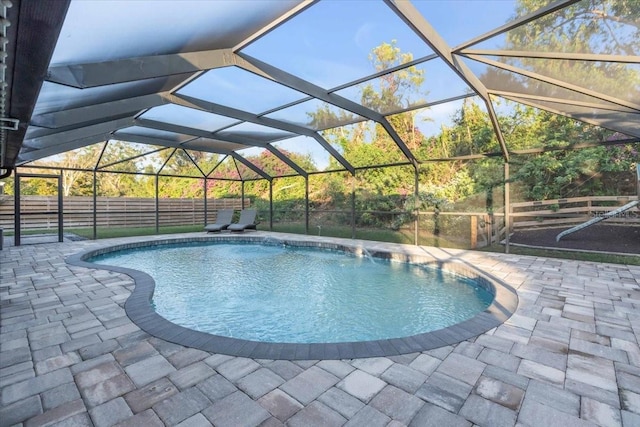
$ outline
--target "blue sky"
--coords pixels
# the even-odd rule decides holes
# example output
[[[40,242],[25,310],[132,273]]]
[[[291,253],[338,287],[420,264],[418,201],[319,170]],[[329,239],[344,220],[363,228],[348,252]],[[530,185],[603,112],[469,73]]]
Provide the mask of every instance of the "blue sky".
[[[149,54],[158,48],[196,50],[207,40],[216,40],[227,30],[243,25],[238,15],[249,15],[249,21],[270,12],[272,5],[285,11],[289,6],[283,0],[247,2],[186,1],[154,3],[144,0],[114,2],[81,0],[72,2],[68,17],[72,25],[64,27],[53,59],[53,63],[83,62]],[[411,52],[415,59],[431,54],[430,48],[381,1],[363,0],[326,0],[313,5],[245,48],[242,52],[274,65],[324,88],[329,89],[375,72],[368,57],[374,47],[395,40],[402,52]],[[515,15],[515,0],[414,0],[413,4],[426,18],[449,45],[454,46],[503,24]],[[181,92],[256,113],[296,98],[298,93],[287,88],[267,94],[258,81],[239,77],[241,73],[250,74],[231,67],[207,74],[181,90]],[[445,64],[432,61],[425,66],[427,100],[432,101],[464,93],[465,85]],[[417,124],[425,135],[437,134],[442,124],[449,124],[451,116],[460,107],[460,101],[437,106],[424,113],[431,121],[418,120]],[[287,144],[298,151],[311,153],[321,168],[327,163],[328,155],[313,140],[300,146],[296,141]],[[131,33],[114,32],[112,22],[121,22]],[[358,93],[341,94],[357,102]]]
[[[401,51],[413,53],[414,58],[430,55],[433,51],[403,21],[382,2],[330,0],[318,3],[309,8],[243,50],[247,54],[267,62],[320,86],[329,89],[375,72],[368,56],[374,47],[395,40]],[[413,4],[450,46],[454,46],[502,25],[515,15],[515,2],[510,0],[430,1],[414,0]],[[424,90],[429,92],[427,99],[431,101],[465,93],[465,84],[445,65],[434,62],[426,65],[425,74],[427,78]],[[460,108],[461,102],[453,102],[436,106],[419,114],[416,124],[425,135],[432,135],[438,133],[442,124],[449,125],[453,114]],[[311,153],[321,168],[329,159],[321,148],[312,144],[306,150]],[[299,141],[293,141],[289,144],[281,144],[282,148],[300,149]],[[496,43],[502,44],[502,37]]]

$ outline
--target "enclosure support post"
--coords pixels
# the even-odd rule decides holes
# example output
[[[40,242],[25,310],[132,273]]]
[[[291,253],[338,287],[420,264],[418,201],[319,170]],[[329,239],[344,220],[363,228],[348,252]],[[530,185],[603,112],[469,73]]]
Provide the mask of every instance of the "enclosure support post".
[[[17,173],[15,173],[14,178],[14,246],[20,246],[21,242],[21,232],[20,228],[21,220],[20,191],[20,175]]]
[[[93,171],[93,213],[92,235],[92,239],[95,240],[97,239],[97,173],[95,169]]]
[[[269,183],[269,230],[273,232],[273,180],[270,180]]]
[[[470,245],[471,249],[476,249],[477,247],[477,236],[478,220],[478,216],[474,215],[470,217]]]
[[[356,206],[355,183],[356,183],[355,172],[352,177],[352,181],[351,202],[351,215],[352,235],[352,239],[355,239],[356,235]]]
[[[505,160],[504,169],[504,218],[506,234],[505,237],[505,253],[509,253],[510,247],[509,248],[510,236],[510,187],[509,183],[510,179],[509,163]]]
[[[245,207],[245,182],[243,181],[241,181],[241,209],[244,209]]]
[[[63,233],[63,228],[64,224],[63,217],[63,189],[62,180],[64,171],[63,173],[62,169],[58,178],[58,241],[62,243],[64,238]]]
[[[155,176],[155,231],[157,235],[159,232],[159,176],[157,173]]]
[[[308,176],[305,176],[305,229],[305,234],[309,235],[309,181]]]
[[[208,205],[207,184],[207,178],[205,175],[203,182],[203,193],[204,201],[203,199],[204,205],[204,223],[205,227],[208,222]]]
[[[419,166],[416,166],[414,170],[415,171],[414,182],[414,196],[415,204],[414,208],[415,210],[414,233],[414,244],[417,246],[419,243],[419,205],[418,201],[419,193]]]

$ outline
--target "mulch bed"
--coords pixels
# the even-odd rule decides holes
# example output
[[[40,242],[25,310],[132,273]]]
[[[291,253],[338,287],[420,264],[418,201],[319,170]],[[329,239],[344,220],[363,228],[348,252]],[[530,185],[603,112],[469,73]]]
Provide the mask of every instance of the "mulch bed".
[[[546,228],[517,231],[510,237],[510,243],[553,248],[558,248],[574,250],[584,250],[631,254],[640,254],[640,226],[628,226],[597,224],[563,237],[560,242],[556,242],[556,236],[561,232],[569,228]]]

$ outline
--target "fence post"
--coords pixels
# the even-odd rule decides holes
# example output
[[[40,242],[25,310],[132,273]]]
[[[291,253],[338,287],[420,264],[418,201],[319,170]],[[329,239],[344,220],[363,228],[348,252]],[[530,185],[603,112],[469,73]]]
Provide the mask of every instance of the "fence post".
[[[509,181],[510,177],[509,164],[506,160],[504,166],[504,206],[504,218],[506,234],[505,239],[505,253],[509,254],[510,250],[509,244],[510,242],[510,213],[511,208],[510,203],[510,188]]]
[[[97,239],[97,173],[95,169],[93,171],[93,224],[92,239],[95,240]]]
[[[21,223],[21,216],[20,193],[20,176],[17,172],[14,175],[14,246],[21,246],[21,231],[20,227]]]
[[[269,180],[269,230],[273,232],[273,180]]]
[[[490,216],[485,214],[484,217],[485,225],[487,233],[487,240],[489,245],[493,245],[493,224],[492,217]]]
[[[242,209],[246,208],[245,207],[245,180],[241,181],[241,201]]]
[[[477,247],[477,229],[478,225],[477,216],[474,215],[470,217],[470,222],[471,232],[470,243],[471,249],[476,249]]]
[[[62,181],[64,172],[61,169],[58,179],[58,241],[62,243],[64,239],[63,232],[64,225],[63,212],[63,186]]]
[[[206,225],[208,222],[208,204],[207,183],[207,178],[205,175],[204,180],[204,187],[203,191],[204,197],[204,224],[202,225]]]
[[[305,234],[309,235],[309,180],[308,175],[304,177],[305,179]]]
[[[419,212],[420,212],[418,199],[419,197],[419,171],[418,166],[414,166],[415,175],[414,176],[414,207],[415,211],[414,232],[414,244],[417,246],[419,243]]]
[[[352,234],[352,239],[355,239],[356,235],[356,204],[355,183],[356,179],[355,178],[355,172],[352,177],[352,181],[351,202],[351,212]]]
[[[159,232],[159,177],[157,173],[155,176],[155,231],[157,235]]]

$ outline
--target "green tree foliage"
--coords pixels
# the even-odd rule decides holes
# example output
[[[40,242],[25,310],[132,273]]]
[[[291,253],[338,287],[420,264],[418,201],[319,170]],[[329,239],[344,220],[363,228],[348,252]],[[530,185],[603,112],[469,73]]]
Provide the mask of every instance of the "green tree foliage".
[[[611,137],[612,132],[562,116],[512,104],[511,114],[502,114],[499,120],[510,150],[538,147],[557,150],[530,156],[512,156],[514,171],[511,179],[517,183],[519,197],[525,200],[536,200],[584,195],[623,194],[629,190],[623,183],[627,180],[634,163],[638,162],[637,147],[628,146],[607,148],[601,147],[569,151],[559,150],[582,143],[603,141]],[[635,55],[640,54],[640,2],[633,0],[584,0],[509,31],[506,35],[504,50]],[[640,94],[640,71],[623,63],[522,58],[498,58],[502,62],[621,99],[635,101]],[[602,102],[578,93],[536,80],[508,73],[496,68],[490,69],[482,78],[489,87],[518,91],[549,97],[561,97],[583,101]],[[543,0],[518,0],[516,15],[520,17],[534,12],[549,3]],[[477,173],[476,182],[482,181],[484,175]]]
[[[116,163],[110,170],[127,173],[100,173],[96,175],[97,181],[98,194],[102,196],[115,197],[140,197],[147,194],[152,195],[144,191],[144,185],[138,185],[144,182],[145,178],[141,176],[134,175],[137,171],[144,170],[142,157],[131,161],[123,161],[143,154],[142,149],[138,147],[123,141],[110,141],[105,149],[100,162],[101,166],[110,165]]]
[[[160,174],[194,178],[164,179],[159,187],[159,192],[162,197],[179,198],[199,198],[204,196],[204,176],[209,173],[218,162],[218,155],[216,154],[198,151],[186,151],[182,149],[175,150],[167,150],[160,152],[159,158],[162,163]]]
[[[640,55],[640,2],[633,0],[584,0],[507,32],[504,50],[635,55]],[[499,58],[499,61],[532,71],[544,76],[560,80],[623,99],[636,100],[640,94],[640,70],[623,63],[524,58]],[[586,100],[584,95],[546,83],[505,72],[499,69],[491,69],[482,77],[489,87],[526,92],[538,95],[564,97],[577,100]],[[524,16],[548,4],[547,0],[519,0],[517,10],[517,16]]]
[[[357,169],[355,177],[344,171],[312,176],[308,182],[312,209],[350,209],[353,191],[358,211],[396,211],[423,209],[443,210],[453,206],[456,210],[475,196],[474,210],[483,205],[491,210],[493,189],[503,185],[503,159],[499,156],[471,162],[459,160],[439,161],[454,157],[500,154],[500,146],[483,105],[468,97],[454,115],[450,126],[442,126],[439,135],[425,137],[416,126],[417,110],[402,112],[408,108],[423,103],[427,95],[422,89],[429,76],[422,69],[412,66],[402,70],[384,74],[359,86],[359,103],[384,115],[402,141],[421,161],[418,169],[419,193],[415,196],[415,170],[384,126],[370,121],[359,121],[353,114],[327,104],[310,114],[308,122]],[[509,102],[500,109],[498,120],[510,151],[543,148],[549,151],[533,155],[512,154],[512,180],[524,201],[585,195],[630,193],[626,179],[640,160],[638,144],[571,150],[578,143],[604,141],[612,137],[612,132],[559,115]],[[148,171],[152,176],[136,176],[131,174],[98,173],[100,195],[154,197],[155,173],[163,165],[161,173],[194,177],[188,179],[164,178],[160,179],[160,195],[166,197],[203,197],[203,174],[207,177],[207,195],[211,198],[239,197],[242,191],[265,209],[270,193],[270,183],[234,157],[221,158],[214,154],[167,149],[158,153],[154,161],[143,157],[119,164],[111,169],[123,172]],[[640,55],[640,2],[633,0],[585,0],[506,32],[504,49],[555,52],[601,53],[625,55]],[[637,67],[622,64],[581,61],[542,60],[533,58],[501,58],[505,63],[606,94],[636,101],[640,90],[640,79]],[[292,168],[267,149],[245,158],[274,179],[271,188],[274,201],[285,210],[302,210],[305,197],[305,180],[296,176]],[[490,88],[506,88],[547,96],[567,96],[566,89],[492,68],[482,78]],[[413,54],[405,52],[393,41],[374,47],[369,57],[373,74],[413,61]],[[49,166],[85,169],[94,168],[98,145],[61,156]],[[138,156],[143,152],[131,144],[115,141],[108,144],[100,165]],[[91,183],[86,174],[65,173],[67,194],[89,194]],[[519,0],[516,15],[524,16],[548,4],[548,0]],[[283,151],[284,155],[308,172],[318,171],[311,157]],[[48,181],[24,188],[24,194],[56,194]],[[360,215],[360,225],[380,225],[377,215]],[[327,170],[344,169],[333,157]],[[568,97],[581,100],[586,96],[576,93]],[[390,215],[384,221],[400,217]]]
[[[573,151],[566,151],[562,150],[543,153],[535,156],[519,158],[514,165],[516,170],[512,177],[513,181],[519,184],[525,200],[539,200],[572,197],[602,195],[616,195],[633,194],[635,190],[633,179],[635,164],[640,162],[640,156],[638,152],[640,144],[629,144],[631,145],[586,148]]]
[[[536,20],[511,32],[509,38],[509,43],[517,47],[533,47],[537,50],[558,51],[563,46],[569,45],[575,48],[574,52],[591,52],[627,55],[640,55],[640,2],[633,0],[583,0],[563,9]],[[516,16],[523,16],[535,11],[548,4],[548,0],[519,0],[516,9]]]

